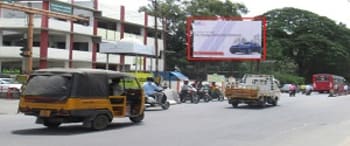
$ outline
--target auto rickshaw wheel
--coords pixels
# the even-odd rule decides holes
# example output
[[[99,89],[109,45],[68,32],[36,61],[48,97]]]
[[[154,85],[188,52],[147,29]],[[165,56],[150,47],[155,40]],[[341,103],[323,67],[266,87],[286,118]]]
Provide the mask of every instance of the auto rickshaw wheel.
[[[51,129],[58,128],[60,126],[61,122],[55,121],[49,119],[45,119],[43,123],[43,125],[49,128],[53,128]]]
[[[133,123],[137,123],[141,122],[144,118],[144,112],[141,112],[143,113],[139,115],[134,117],[129,117],[129,118]]]
[[[107,116],[108,115],[100,114],[96,116],[95,119],[92,120],[91,128],[95,130],[101,130],[106,128],[109,124],[111,122]]]

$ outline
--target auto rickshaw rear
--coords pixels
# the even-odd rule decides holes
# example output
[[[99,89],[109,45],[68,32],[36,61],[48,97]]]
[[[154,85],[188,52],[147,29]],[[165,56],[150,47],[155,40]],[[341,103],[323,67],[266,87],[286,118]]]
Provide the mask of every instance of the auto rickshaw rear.
[[[107,127],[114,117],[129,117],[131,121],[136,122],[136,123],[142,121],[144,116],[144,100],[142,90],[136,78],[128,74],[119,72],[93,69],[60,69],[48,69],[38,70],[31,74],[25,87],[22,97],[20,98],[19,111],[27,115],[31,115],[37,117],[36,123],[45,125],[50,128],[57,128],[61,123],[83,122],[83,126],[98,130],[103,129]],[[122,89],[122,93],[118,95],[113,95],[111,82],[117,79],[120,81],[119,83]]]

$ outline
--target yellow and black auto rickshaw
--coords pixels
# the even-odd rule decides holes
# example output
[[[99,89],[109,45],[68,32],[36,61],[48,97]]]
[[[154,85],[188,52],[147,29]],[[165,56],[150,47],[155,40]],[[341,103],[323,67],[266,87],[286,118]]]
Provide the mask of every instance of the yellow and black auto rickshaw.
[[[84,126],[97,130],[106,128],[112,121],[114,117],[128,117],[132,122],[137,123],[142,121],[144,117],[144,102],[143,91],[139,83],[135,77],[126,73],[105,70],[91,69],[75,69],[54,68],[50,69],[43,69],[34,71],[30,76],[20,99],[19,107],[19,111],[27,115],[32,115],[37,117],[36,123],[45,125],[50,128],[56,128],[63,123],[82,122]],[[113,90],[112,85],[119,84],[121,92],[117,96]],[[113,83],[113,81],[118,81],[118,83]]]

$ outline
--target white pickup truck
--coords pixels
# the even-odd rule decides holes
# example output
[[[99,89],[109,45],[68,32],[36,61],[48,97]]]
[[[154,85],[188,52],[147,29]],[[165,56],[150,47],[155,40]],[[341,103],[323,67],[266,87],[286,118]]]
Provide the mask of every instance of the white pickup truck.
[[[236,85],[228,86],[226,86],[225,91],[225,95],[228,99],[229,104],[231,104],[235,109],[241,103],[245,103],[249,105],[258,105],[264,108],[267,103],[276,106],[279,99],[281,93],[278,87],[279,82],[271,75],[250,74],[246,74],[242,79],[240,84]]]

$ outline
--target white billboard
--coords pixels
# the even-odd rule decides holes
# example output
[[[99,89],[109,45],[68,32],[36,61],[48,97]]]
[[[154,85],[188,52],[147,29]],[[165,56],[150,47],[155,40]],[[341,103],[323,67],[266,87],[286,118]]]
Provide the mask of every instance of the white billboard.
[[[104,41],[100,43],[100,52],[102,53],[121,54],[135,56],[147,56],[154,57],[155,55],[155,50],[151,47],[143,44],[138,40],[134,39],[130,39],[126,38],[128,39],[124,39],[116,41]]]
[[[262,21],[244,21],[222,20],[194,20],[192,24],[193,43],[192,58],[207,58],[230,59],[261,59],[263,50],[262,43]]]

